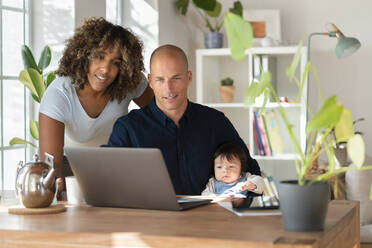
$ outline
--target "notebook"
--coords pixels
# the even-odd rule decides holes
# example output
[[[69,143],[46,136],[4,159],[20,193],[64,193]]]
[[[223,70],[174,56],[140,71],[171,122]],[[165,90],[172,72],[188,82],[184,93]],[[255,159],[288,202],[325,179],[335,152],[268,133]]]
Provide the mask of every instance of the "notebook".
[[[162,155],[160,150],[155,148],[117,148],[95,147],[65,147],[65,153],[83,194],[87,204],[102,207],[122,207],[167,210],[182,210],[202,205],[207,204],[212,200],[209,199],[177,198]]]

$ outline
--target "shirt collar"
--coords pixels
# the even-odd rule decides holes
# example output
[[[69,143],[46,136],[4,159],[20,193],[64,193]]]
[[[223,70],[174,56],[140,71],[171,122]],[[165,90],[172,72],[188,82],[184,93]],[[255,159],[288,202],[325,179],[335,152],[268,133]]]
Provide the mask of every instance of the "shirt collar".
[[[167,122],[168,121],[173,121],[163,113],[156,104],[156,101],[154,96],[149,106],[151,110],[151,111],[156,119],[165,126]],[[183,119],[187,120],[186,121],[190,119],[192,115],[192,108],[193,110],[192,104],[188,99],[187,101],[187,107],[185,112],[181,118],[180,121]]]

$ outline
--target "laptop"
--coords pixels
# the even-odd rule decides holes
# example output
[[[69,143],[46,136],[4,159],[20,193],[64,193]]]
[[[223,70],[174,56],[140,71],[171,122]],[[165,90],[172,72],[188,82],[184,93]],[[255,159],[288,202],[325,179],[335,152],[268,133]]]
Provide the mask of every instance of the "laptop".
[[[65,147],[65,153],[83,194],[87,204],[102,207],[121,207],[151,209],[166,210],[182,210],[207,204],[212,200],[204,199],[187,198],[183,197],[177,198],[162,155],[161,150],[154,148],[117,148],[95,147]]]

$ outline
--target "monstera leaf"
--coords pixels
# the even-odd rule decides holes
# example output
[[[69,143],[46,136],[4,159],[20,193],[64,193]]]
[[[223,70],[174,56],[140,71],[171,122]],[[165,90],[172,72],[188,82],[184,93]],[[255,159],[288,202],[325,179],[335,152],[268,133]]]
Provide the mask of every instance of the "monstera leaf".
[[[250,23],[246,21],[241,17],[228,11],[225,16],[224,21],[225,27],[228,37],[232,58],[236,60],[242,60],[245,56],[245,50],[250,48],[252,43],[253,37],[253,31]]]

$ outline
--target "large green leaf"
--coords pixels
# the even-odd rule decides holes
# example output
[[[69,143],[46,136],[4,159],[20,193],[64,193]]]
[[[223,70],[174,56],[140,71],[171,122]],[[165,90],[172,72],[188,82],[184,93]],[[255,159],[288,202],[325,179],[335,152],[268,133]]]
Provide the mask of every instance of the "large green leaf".
[[[22,47],[21,51],[24,67],[25,69],[32,68],[36,70],[41,73],[36,63],[33,55],[31,51],[28,47],[27,45],[22,45]]]
[[[36,70],[32,68],[28,68],[30,69],[23,70],[20,74],[19,79],[27,88],[29,88],[33,95],[37,96],[37,102],[39,102],[39,104],[44,93],[46,88],[45,87],[43,79],[40,73]],[[32,85],[34,87],[31,87],[31,83]]]
[[[305,38],[303,38],[298,45],[296,54],[295,55],[293,58],[291,65],[287,68],[286,73],[287,77],[292,80],[294,78],[296,70],[300,60],[301,56],[301,51],[304,39]]]
[[[37,140],[39,139],[38,123],[37,121],[30,120],[30,133],[33,138]]]
[[[36,148],[36,145],[30,142],[20,138],[16,137],[12,139],[11,139],[9,143],[9,145],[14,146],[12,145],[21,144],[26,144],[26,145],[28,144]]]
[[[176,9],[178,9],[180,11],[182,15],[186,15],[188,9],[189,1],[190,0],[177,0],[175,3]]]
[[[233,7],[234,8],[230,8],[229,11],[233,13],[242,17],[243,13],[243,7],[240,1],[235,1]]]
[[[209,11],[205,11],[206,14],[212,17],[218,17],[220,15],[222,7],[221,3],[217,2],[216,1],[216,5],[214,9],[215,10]]]
[[[266,89],[270,86],[271,82],[271,77],[272,79],[271,73],[267,71],[268,72],[263,72],[260,79],[261,82],[252,82],[246,91],[244,100],[244,104],[248,106],[254,104],[257,97],[264,93],[265,89]],[[265,97],[266,99],[268,96],[268,94],[266,94]]]
[[[335,96],[331,96],[333,97],[328,98],[323,104],[321,108],[315,116],[311,119],[307,125],[306,130],[308,132],[312,131],[316,131],[322,128],[333,128],[338,122],[342,113],[343,107],[342,105],[337,102],[337,97]]]
[[[50,83],[56,78],[56,75],[52,72],[50,72],[50,74],[49,72],[45,78],[45,86],[46,88],[49,87]]]
[[[50,66],[49,65],[51,60],[51,51],[49,47],[49,46],[46,45],[43,50],[40,57],[38,64],[38,67],[41,73],[46,67]]]
[[[215,0],[193,0],[194,5],[198,6],[197,7],[206,11],[212,11],[214,10],[216,6],[216,2],[218,1]]]
[[[253,32],[250,23],[246,21],[241,17],[230,12],[227,12],[224,18],[224,23],[228,38],[231,52],[233,59],[238,60],[242,60],[245,56],[245,50],[250,48],[252,43],[253,37]]]
[[[38,98],[38,93],[37,93],[35,88],[32,82],[32,80],[27,69],[21,71],[18,78],[24,85],[25,86],[31,91],[32,95]],[[38,100],[34,98],[37,102]]]
[[[347,144],[347,151],[348,155],[353,163],[359,168],[363,165],[365,157],[365,145],[361,135],[358,134],[351,136]]]
[[[336,141],[339,142],[347,142],[354,134],[353,122],[352,115],[351,111],[345,108],[344,108],[339,121],[336,125],[335,128],[335,133]]]

